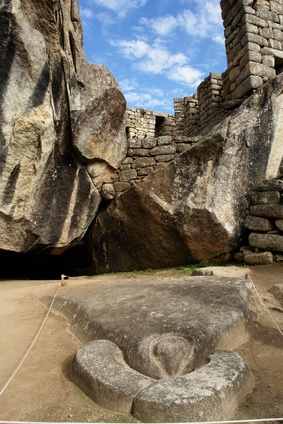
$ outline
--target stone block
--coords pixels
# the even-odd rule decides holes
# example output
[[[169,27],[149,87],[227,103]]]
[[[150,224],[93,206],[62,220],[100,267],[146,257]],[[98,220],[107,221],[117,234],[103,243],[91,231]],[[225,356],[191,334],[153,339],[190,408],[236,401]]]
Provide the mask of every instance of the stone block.
[[[275,224],[278,229],[283,232],[283,219],[278,219],[280,220],[275,220]]]
[[[144,167],[146,168],[141,168],[138,172],[138,176],[140,176],[144,177],[150,174],[154,171],[154,167]]]
[[[249,42],[257,44],[260,46],[267,47],[268,45],[268,41],[263,37],[257,34],[248,33],[242,38],[241,42],[241,46],[243,47]]]
[[[267,66],[272,67],[274,68],[275,66],[275,58],[273,56],[269,55],[263,55],[262,58],[262,63]]]
[[[155,157],[155,158],[158,163],[163,162],[168,162],[172,160],[174,160],[175,156],[174,154],[165,154],[163,155],[159,155]]]
[[[130,188],[130,184],[127,182],[121,182],[117,181],[119,182],[114,182],[114,188],[116,192],[122,192]]]
[[[252,194],[252,204],[254,205],[267,204],[279,204],[281,199],[281,196],[279,191],[263,191],[259,192],[256,192]]]
[[[257,10],[256,15],[260,18],[264,19],[264,20],[273,22],[278,23],[279,23],[279,18],[277,13],[276,12],[272,12],[268,10],[260,9],[261,10]]]
[[[273,256],[271,252],[267,252],[253,253],[252,252],[250,253],[244,254],[244,260],[247,264],[252,265],[268,265],[273,263]]]
[[[256,187],[256,191],[276,191],[283,192],[283,179],[277,179],[273,180],[265,180],[260,184]]]
[[[279,14],[279,15],[283,15],[283,4],[281,0],[277,1],[274,1],[270,0],[270,9],[271,11]]]
[[[152,148],[156,146],[156,139],[153,137],[147,137],[143,139],[142,140],[142,147],[148,149]]]
[[[156,147],[150,150],[150,154],[153,156],[162,155],[175,154],[176,152],[176,146],[172,145],[163,145]]]
[[[267,234],[251,233],[248,238],[250,246],[261,249],[265,250],[269,250],[279,252],[283,252],[283,235],[271,234]]]
[[[131,170],[127,170],[120,172],[120,180],[123,181],[128,181],[136,178],[137,176],[137,171],[134,169],[129,169]]]
[[[260,35],[266,38],[267,39],[272,38],[273,36],[273,32],[271,28],[264,28],[260,31]]]
[[[251,75],[242,82],[232,93],[232,97],[233,99],[240,98],[244,97],[246,95],[252,90],[256,89],[263,85],[263,81],[261,77],[259,76]]]
[[[283,219],[283,204],[262,204],[260,205],[251,206],[250,209],[250,214],[254,216],[271,218],[282,219]]]
[[[137,156],[147,156],[149,154],[149,150],[147,149],[138,148],[140,149],[134,149],[130,148],[129,150],[128,148],[128,156],[134,157]]]
[[[246,218],[245,223],[245,227],[250,230],[253,231],[264,232],[273,230],[273,226],[269,219],[265,218],[248,215]]]
[[[268,27],[268,23],[263,19],[262,19],[255,15],[247,14],[246,14],[243,19],[244,22],[249,23],[250,23],[257,26],[258,27],[264,28]]]
[[[138,158],[133,162],[132,167],[135,169],[139,169],[150,166],[154,166],[156,163],[154,157],[140,157],[142,158]]]
[[[102,196],[105,200],[113,200],[115,198],[116,194],[115,187],[114,189],[114,184],[112,184],[106,183],[108,184],[103,184],[102,189],[101,187],[101,192],[100,192]]]
[[[280,41],[272,39],[269,39],[268,42],[268,46],[273,49],[280,50],[278,51],[282,50],[282,43]]]
[[[128,147],[131,148],[140,148],[142,147],[142,143],[141,139],[139,139],[135,137],[136,138],[129,138],[128,141]]]
[[[170,136],[161,136],[157,138],[157,145],[160,146],[167,145],[171,145],[172,143],[172,137]]]
[[[244,69],[245,65],[250,61],[256,62],[259,63],[262,61],[262,57],[261,53],[256,52],[252,51],[248,51],[242,58],[240,62],[240,69]],[[239,74],[239,73],[238,74],[235,78],[235,81]],[[229,76],[230,78],[230,73]]]

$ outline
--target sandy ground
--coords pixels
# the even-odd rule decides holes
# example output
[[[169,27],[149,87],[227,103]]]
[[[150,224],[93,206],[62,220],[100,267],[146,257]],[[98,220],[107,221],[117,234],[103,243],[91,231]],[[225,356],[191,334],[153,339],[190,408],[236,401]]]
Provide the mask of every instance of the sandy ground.
[[[68,378],[68,374],[73,355],[82,344],[72,333],[65,317],[52,309],[44,327],[32,349],[19,370],[0,396],[0,421],[91,422],[138,422],[133,417],[112,412],[98,406],[80,391]],[[44,296],[54,296],[60,281],[1,280],[0,285],[0,344],[1,348],[0,375],[0,392],[22,359],[38,331],[46,314],[47,309],[40,299]],[[255,303],[256,315],[254,319],[255,323],[250,340],[238,350],[252,369],[256,383],[253,393],[247,397],[238,410],[235,418],[240,419],[271,418],[283,417],[283,338],[259,302]],[[283,265],[249,267],[250,275],[267,307],[279,327],[283,330],[283,307],[268,291],[274,284],[283,284]],[[122,274],[69,279],[66,287],[60,287],[59,291],[69,290],[78,285],[92,284],[93,279],[97,282],[106,278],[111,279],[124,278]],[[167,270],[155,275],[173,275],[174,271]],[[224,268],[225,274],[234,273],[234,269]],[[133,274],[133,278],[146,278],[146,276],[138,276]]]

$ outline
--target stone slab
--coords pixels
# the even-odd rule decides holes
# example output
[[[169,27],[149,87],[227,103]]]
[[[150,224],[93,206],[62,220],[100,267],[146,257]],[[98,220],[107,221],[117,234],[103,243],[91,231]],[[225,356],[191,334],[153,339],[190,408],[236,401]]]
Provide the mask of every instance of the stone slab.
[[[114,284],[107,281],[74,290],[70,293],[57,296],[54,306],[67,315],[75,334],[84,342],[96,339],[107,339],[118,345],[124,354],[129,366],[152,378],[176,377],[203,364],[207,357],[217,349],[233,349],[248,340],[248,325],[251,317],[248,305],[248,301],[252,287],[248,281],[232,277],[195,277],[152,277],[139,280],[135,278],[119,280]]]
[[[143,422],[189,422],[219,420],[230,417],[232,417],[234,411],[240,400],[251,391],[254,383],[253,377],[251,372],[241,357],[236,352],[219,351],[211,355],[207,364],[191,373],[175,379],[162,380],[147,388],[140,392],[134,401],[133,408],[133,415]]]
[[[269,250],[279,252],[283,252],[283,235],[271,234],[267,234],[251,233],[248,238],[250,246],[266,250]]]
[[[252,206],[250,208],[250,214],[254,216],[262,217],[273,218],[283,219],[283,204],[268,204],[264,205],[260,205]]]

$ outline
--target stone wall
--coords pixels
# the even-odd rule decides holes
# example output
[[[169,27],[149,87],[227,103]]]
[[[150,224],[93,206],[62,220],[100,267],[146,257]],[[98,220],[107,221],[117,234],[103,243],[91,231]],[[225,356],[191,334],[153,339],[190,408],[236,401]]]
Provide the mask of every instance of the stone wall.
[[[283,176],[274,180],[266,180],[260,185],[252,195],[252,205],[246,218],[245,225],[250,233],[248,237],[249,245],[241,247],[240,252],[236,253],[235,260],[241,262],[245,262],[248,264],[271,264],[274,260],[278,262],[283,262]]]
[[[102,188],[101,193],[105,199],[110,200],[114,198],[116,194],[118,194],[128,189],[137,181],[146,177],[170,161],[174,160],[176,155],[188,148],[199,140],[196,138],[170,136],[162,135],[164,136],[152,137],[137,137],[128,139],[128,152],[127,156],[122,163],[119,169],[112,177],[112,181],[103,185]]]
[[[140,108],[127,108],[127,112],[126,131],[128,139],[137,138],[141,138],[145,136],[149,138],[153,137],[162,136],[169,136],[175,133],[175,125],[176,127],[174,116],[160,112],[155,112],[147,110]]]
[[[112,186],[108,184],[108,190],[105,194],[106,198],[114,196],[114,193],[126,190],[134,180],[143,178],[165,163],[174,159],[176,154],[182,151],[183,147],[191,144],[198,132],[214,119],[219,120],[232,108],[236,107],[257,88],[283,71],[283,0],[268,1],[264,0],[220,0],[225,31],[226,49],[228,67],[222,74],[212,73],[198,86],[196,94],[182,98],[174,98],[174,105],[175,116],[143,109],[128,108],[126,128],[128,143],[128,155],[112,179]]]
[[[233,98],[242,98],[282,71],[283,59],[282,45],[283,37],[283,5],[282,0],[275,0],[271,1],[263,0],[222,0],[221,4],[225,38],[226,49],[231,96]]]
[[[227,102],[231,100],[242,100],[266,82],[283,71],[283,0],[268,1],[264,0],[222,0],[221,3],[228,69],[221,75],[212,73],[198,86],[197,94],[182,99],[178,98],[174,99],[174,103],[176,123],[176,130],[179,135],[189,135],[203,127],[216,117],[221,118],[225,113]],[[239,106],[239,102],[233,104]]]

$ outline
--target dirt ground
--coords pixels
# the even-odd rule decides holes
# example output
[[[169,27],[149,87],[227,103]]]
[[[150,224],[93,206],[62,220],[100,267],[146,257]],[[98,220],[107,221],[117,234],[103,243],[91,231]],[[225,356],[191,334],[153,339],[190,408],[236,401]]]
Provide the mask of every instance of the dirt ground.
[[[65,317],[52,309],[43,329],[22,366],[0,396],[0,421],[94,422],[138,422],[133,417],[112,412],[98,406],[93,402],[67,378],[73,356],[82,343],[72,333]],[[1,280],[0,285],[0,344],[1,348],[0,375],[0,393],[21,361],[39,329],[47,312],[47,307],[39,300],[44,296],[53,296],[61,281]],[[283,417],[283,338],[257,299],[254,306],[256,313],[250,341],[237,350],[252,369],[255,379],[255,388],[239,407],[235,419],[278,418]],[[268,290],[274,285],[283,283],[283,265],[255,266],[247,269],[266,306],[279,327],[283,332],[283,307]],[[60,287],[58,291],[69,290],[75,286],[89,284],[94,280],[113,279],[113,285],[117,278],[124,278],[123,274],[69,279],[66,287]],[[155,273],[157,275],[175,275],[180,271],[168,270]],[[146,278],[148,277],[134,274],[132,278]]]

